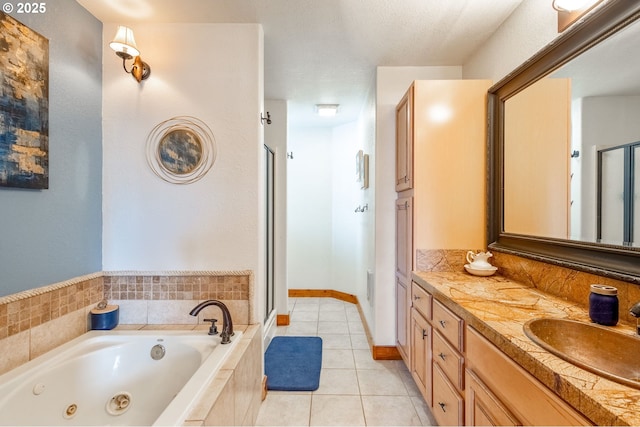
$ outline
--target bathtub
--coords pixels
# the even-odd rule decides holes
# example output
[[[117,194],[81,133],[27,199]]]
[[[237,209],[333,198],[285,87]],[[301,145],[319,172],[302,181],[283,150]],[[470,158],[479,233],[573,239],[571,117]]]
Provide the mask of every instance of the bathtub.
[[[207,386],[240,340],[241,332],[236,332],[230,344],[221,345],[219,336],[210,336],[204,331],[91,331],[5,374],[0,377],[0,425],[145,425],[181,425],[192,407],[199,400]]]

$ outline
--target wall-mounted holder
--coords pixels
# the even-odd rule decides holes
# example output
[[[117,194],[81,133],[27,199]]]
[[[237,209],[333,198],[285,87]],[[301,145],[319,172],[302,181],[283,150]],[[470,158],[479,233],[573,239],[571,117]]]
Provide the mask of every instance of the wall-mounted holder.
[[[266,112],[267,116],[265,118],[261,112],[261,114],[260,121],[261,119],[261,123],[263,126],[266,120],[266,123],[270,125],[272,122],[270,117],[270,113],[268,111]]]

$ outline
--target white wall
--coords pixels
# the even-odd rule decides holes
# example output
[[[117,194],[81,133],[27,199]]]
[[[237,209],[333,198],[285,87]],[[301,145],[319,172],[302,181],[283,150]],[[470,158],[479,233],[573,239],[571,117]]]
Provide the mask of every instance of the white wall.
[[[174,270],[254,270],[256,289],[262,289],[264,276],[264,193],[263,130],[259,120],[263,99],[263,38],[261,26],[252,24],[135,24],[133,28],[143,59],[151,65],[152,71],[149,79],[140,84],[123,72],[121,61],[108,49],[104,49],[103,102],[103,270],[169,271]],[[198,182],[188,185],[169,184],[155,176],[147,163],[145,147],[147,135],[160,122],[181,114],[198,117],[212,129],[217,145],[217,161],[207,175]],[[109,40],[115,34],[116,24],[104,24],[104,39]],[[261,310],[255,315],[262,316],[263,303],[256,301]],[[256,292],[256,298],[262,298],[262,292]]]
[[[520,5],[483,46],[477,50],[473,56],[463,64],[463,78],[468,79],[490,79],[497,82],[528,59],[558,36],[557,27],[557,13],[551,6],[551,1],[531,0],[524,0]]]
[[[374,311],[375,315],[375,323],[371,327],[375,345],[386,346],[395,345],[395,260],[395,201],[397,197],[395,189],[395,107],[414,80],[427,79],[460,79],[462,75],[462,67],[377,67],[376,98],[375,197],[375,247],[374,266],[375,287],[374,291],[375,299]]]
[[[295,157],[289,161],[288,178],[288,284],[291,289],[329,289],[356,295],[363,306],[368,305],[366,289],[367,268],[371,268],[372,238],[372,182],[368,189],[361,189],[361,183],[356,182],[356,154],[360,150],[372,157],[373,145],[373,119],[365,116],[358,121],[333,128],[296,128],[291,131],[289,149]],[[368,205],[365,212],[355,212],[357,208]]]
[[[331,284],[332,258],[331,254],[332,244],[332,132],[332,128],[290,128],[288,150],[293,153],[294,158],[288,161],[287,208],[287,256],[288,274],[287,281],[290,289],[335,289]]]

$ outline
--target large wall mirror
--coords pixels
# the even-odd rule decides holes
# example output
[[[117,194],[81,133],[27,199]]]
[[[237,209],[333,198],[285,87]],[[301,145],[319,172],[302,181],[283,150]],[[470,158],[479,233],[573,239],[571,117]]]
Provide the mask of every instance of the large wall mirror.
[[[640,283],[640,43],[640,3],[628,0],[613,0],[605,4],[490,89],[489,94],[490,129],[489,162],[491,169],[489,191],[489,248],[624,280]]]

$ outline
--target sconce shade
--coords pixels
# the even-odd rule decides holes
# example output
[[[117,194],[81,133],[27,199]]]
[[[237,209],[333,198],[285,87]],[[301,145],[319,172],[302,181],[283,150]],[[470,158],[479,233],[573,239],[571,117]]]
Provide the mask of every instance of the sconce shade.
[[[563,12],[572,12],[580,9],[584,7],[588,2],[587,0],[553,0],[552,5],[555,10]]]
[[[130,28],[123,26],[119,26],[114,40],[110,43],[110,47],[115,51],[117,55],[123,58],[128,59],[139,56],[141,54],[137,48],[134,37],[133,32]]]

